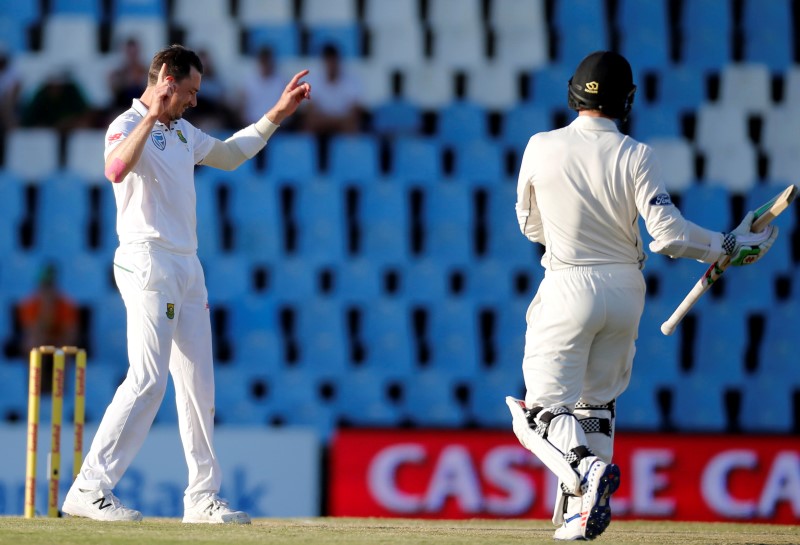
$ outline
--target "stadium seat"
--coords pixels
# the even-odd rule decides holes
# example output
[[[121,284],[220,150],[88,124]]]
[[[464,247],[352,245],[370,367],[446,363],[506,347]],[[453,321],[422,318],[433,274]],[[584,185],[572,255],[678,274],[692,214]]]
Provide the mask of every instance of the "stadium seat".
[[[421,183],[426,184],[443,179],[442,148],[438,140],[427,138],[410,136],[396,138],[391,142],[392,150],[392,162],[391,175],[406,182]]]
[[[15,25],[19,25],[24,27],[39,22],[42,16],[42,5],[38,2],[4,2],[0,4],[0,20],[7,20],[11,22]]]
[[[681,211],[685,217],[707,228],[717,231],[730,231],[735,227],[731,215],[729,203],[730,193],[725,187],[718,185],[710,185],[692,184],[681,193]]]
[[[800,383],[787,380],[784,376],[776,376],[766,373],[759,373],[747,379],[747,387],[742,389],[742,402],[740,424],[743,431],[747,433],[762,434],[787,434],[793,431],[793,405],[792,400],[794,393],[800,389]]]
[[[337,263],[344,259],[347,243],[345,231],[345,214],[342,193],[342,189],[338,186],[328,183],[312,181],[298,187],[297,198],[297,204],[295,208],[299,238],[299,252],[312,263],[323,264]]]
[[[306,25],[311,26],[337,24],[347,24],[351,23],[357,19],[356,3],[355,0],[305,0],[302,4],[301,19]]]
[[[118,21],[119,18],[138,17],[157,19],[164,19],[167,13],[165,0],[112,0],[111,5],[111,15],[113,20]]]
[[[766,318],[764,334],[760,344],[757,373],[766,376],[780,377],[796,385],[800,383],[800,372],[796,363],[797,359],[796,336],[796,325],[800,316],[800,307],[796,300],[788,300],[772,307]],[[795,279],[799,276],[795,274]]]
[[[22,180],[5,170],[0,170],[0,251],[5,255],[20,249],[20,225],[25,207],[25,188]]]
[[[377,301],[382,296],[382,280],[379,269],[372,261],[362,258],[344,260],[336,267],[336,296],[339,301],[349,304],[365,304]]]
[[[366,358],[364,367],[379,375],[394,378],[412,379],[416,370],[416,357],[412,349],[414,342],[411,313],[405,301],[376,298],[374,302],[363,307],[362,335],[366,348]],[[348,381],[352,371],[348,375]]]
[[[694,153],[690,143],[681,137],[658,137],[649,139],[645,142],[651,146],[662,170],[665,186],[668,191],[680,194],[692,188],[695,180]]]
[[[58,160],[59,138],[55,130],[43,128],[27,128],[23,129],[16,129],[8,134],[5,145],[5,167],[11,173],[27,181],[40,180],[54,173],[58,168]]]
[[[284,23],[282,24],[254,24],[246,27],[246,50],[248,54],[255,55],[262,48],[269,48],[276,60],[300,56],[300,29],[293,23]]]
[[[71,173],[81,177],[92,183],[103,183],[104,179],[104,159],[105,131],[90,129],[76,129],[69,134],[66,146],[66,169]]]
[[[690,65],[682,64],[671,64],[661,67],[657,72],[657,90],[655,103],[663,106],[681,114],[695,111],[706,99],[706,83],[702,70]],[[638,103],[634,108],[634,113],[638,107]]]
[[[719,146],[705,151],[706,164],[703,178],[712,184],[720,184],[731,192],[744,194],[753,188],[758,180],[757,163],[757,156],[753,147],[749,144],[739,144],[725,147]]]
[[[540,266],[537,251],[539,245],[535,245],[525,238],[521,233],[515,211],[516,195],[516,184],[508,181],[493,188],[489,196],[488,217],[487,223],[493,227],[489,234],[489,255],[520,267],[531,268]]]
[[[240,31],[238,25],[228,16],[219,19],[203,18],[196,22],[187,23],[185,38],[185,45],[197,51],[205,50],[209,55],[222,79],[238,79],[241,60],[239,52]]]
[[[662,417],[657,398],[659,385],[650,380],[645,371],[637,362],[634,366],[631,378],[627,388],[618,398],[616,402],[615,425],[617,430],[624,431],[658,431],[663,424]]]
[[[57,258],[59,269],[59,284],[68,295],[80,304],[87,304],[94,305],[102,303],[107,295],[116,293],[115,287],[111,281],[113,255],[106,253],[97,254],[84,252],[72,253],[68,259],[61,257]]]
[[[481,364],[479,358],[479,343],[481,338],[476,309],[472,302],[465,300],[445,299],[432,306],[430,316],[430,326],[429,333],[432,346],[432,367],[442,371],[446,371],[449,376],[460,379],[467,379],[479,372]]]
[[[623,0],[618,6],[618,20],[622,44],[620,53],[626,57],[636,72],[657,69],[667,65],[670,59],[669,26],[667,7],[665,0]]]
[[[682,131],[680,114],[675,110],[659,104],[637,104],[633,109],[630,117],[631,121],[631,126],[630,135],[640,141],[646,142],[656,138],[681,138]]]
[[[125,306],[119,293],[109,293],[98,303],[93,306],[93,316],[91,333],[94,346],[94,351],[91,358],[121,366],[127,361],[127,345],[126,312]],[[90,373],[88,380],[93,380]]]
[[[336,404],[337,411],[351,425],[366,427],[393,427],[399,424],[402,415],[399,409],[390,402],[387,391],[392,384],[398,382],[397,378],[374,368],[363,368],[349,372],[346,380],[339,381],[340,391]]]
[[[681,62],[706,72],[718,70],[732,59],[731,44],[731,39],[733,27],[733,15],[731,5],[727,0],[697,0],[685,4],[681,14],[680,26],[683,36]]]
[[[424,250],[426,255],[444,264],[464,266],[470,262],[473,254],[473,207],[471,191],[466,190],[464,185],[453,182],[437,182],[428,187],[424,207],[424,223],[425,235]]]
[[[332,138],[330,145],[330,156],[328,173],[330,177],[341,183],[355,183],[360,186],[369,183],[374,183],[379,173],[379,152],[378,143],[371,135],[343,136]]]
[[[482,427],[507,430],[510,420],[510,414],[504,398],[509,395],[519,398],[524,397],[524,390],[521,372],[510,373],[503,369],[493,369],[493,370],[476,374],[470,378],[470,385],[469,408],[471,418]]]
[[[54,257],[65,253],[82,252],[88,250],[88,189],[82,178],[68,176],[63,174],[44,179],[39,187],[39,200],[36,218],[35,239],[35,247],[46,255]]]
[[[467,272],[465,295],[475,303],[504,305],[513,299],[513,278],[512,271],[505,262],[491,258],[475,261]]]
[[[270,181],[255,178],[240,181],[230,186],[231,198],[229,205],[229,216],[232,220],[234,225],[234,250],[253,259],[271,261],[277,258],[281,252],[282,223],[275,186]]]
[[[378,62],[390,68],[401,68],[407,71],[418,72],[424,56],[424,35],[419,25],[413,24],[402,24],[398,24],[373,30],[370,34],[370,55],[373,61]],[[420,74],[415,77],[422,83],[427,83],[425,79],[432,79],[435,75],[427,74]],[[411,92],[416,89],[410,82],[406,86],[408,98],[412,98]],[[424,98],[424,91],[420,92],[416,98]],[[435,85],[434,89],[438,90]]]
[[[290,180],[306,183],[305,182],[316,177],[319,173],[319,160],[317,142],[313,136],[305,134],[283,134],[281,138],[274,139],[266,147],[266,173],[269,177],[279,181]]]
[[[499,138],[501,142],[518,153],[520,161],[530,137],[539,132],[550,130],[552,126],[549,111],[534,103],[520,102],[503,113],[501,130]]]
[[[225,303],[231,305],[235,304],[247,293],[251,286],[251,268],[246,257],[242,254],[221,254],[210,261],[204,269],[209,301],[213,303]]]
[[[325,45],[334,45],[343,59],[350,59],[362,56],[361,45],[361,31],[359,26],[354,23],[341,24],[317,25],[309,28],[308,53],[313,56],[320,56]]]
[[[406,382],[405,386],[402,406],[404,412],[417,426],[441,428],[456,428],[464,425],[467,415],[467,411],[458,405],[455,394],[456,381],[448,373],[433,369],[426,369],[417,373],[413,380]]]
[[[477,104],[490,111],[503,112],[516,105],[519,99],[519,91],[518,72],[513,68],[501,63],[491,63],[467,68],[467,84],[466,99]]]
[[[563,0],[555,4],[553,16],[553,24],[558,42],[558,62],[565,66],[574,68],[589,52],[608,49],[609,33],[607,15],[605,11],[605,4],[591,0]]]
[[[567,109],[567,95],[568,81],[572,77],[575,67],[562,64],[549,64],[533,71],[531,82],[531,91],[528,101],[537,106],[551,110],[554,109]]]
[[[422,112],[419,108],[406,99],[402,98],[384,101],[383,103],[376,105],[372,112],[372,127],[374,131],[380,135],[392,136],[396,137],[403,136],[411,136],[419,133],[422,126]]]
[[[454,85],[451,70],[436,65],[432,63],[415,60],[410,67],[404,68],[405,78],[405,97],[413,104],[421,108],[430,110],[444,108],[450,105],[454,97]],[[398,44],[394,47],[404,47]]]
[[[230,22],[231,16],[228,2],[220,2],[217,0],[174,0],[172,3],[172,10],[171,15],[174,22],[188,29],[194,27],[206,25],[210,20],[223,25]]]
[[[784,72],[793,62],[792,11],[791,1],[786,0],[776,0],[768,2],[764,2],[757,0],[745,0],[743,4],[742,22],[744,29],[744,60],[750,62],[765,63],[772,72]]]
[[[465,101],[457,101],[443,107],[439,112],[439,120],[437,132],[437,136],[442,143],[450,145],[478,139],[485,139],[488,135],[488,125],[486,111],[480,106],[474,103]]]
[[[316,298],[307,302],[298,309],[297,332],[297,338],[300,351],[300,364],[309,376],[343,376],[350,365],[350,354],[344,308],[336,301]]]
[[[539,32],[527,27],[513,27],[499,29],[494,33],[494,55],[493,62],[504,68],[523,71],[536,70],[547,66],[548,58],[548,34],[545,26]]]
[[[22,423],[28,413],[28,385],[29,375],[28,366],[18,362],[4,361],[0,360],[0,381],[4,386],[4,395],[0,397],[0,421],[4,426],[11,422]],[[49,419],[46,412],[42,411],[44,417]]]
[[[699,149],[704,152],[715,149],[723,149],[730,153],[732,147],[736,146],[743,147],[750,145],[746,117],[739,109],[718,104],[702,104],[697,109],[695,136],[694,140]]]
[[[716,381],[708,381],[707,377],[690,376],[679,378],[676,386],[673,390],[673,402],[672,417],[675,425],[681,432],[724,432],[728,423],[725,408],[724,389],[721,383]]]
[[[0,46],[7,54],[14,55],[22,54],[29,49],[29,43],[28,32],[25,24],[18,22],[7,16],[0,14]]]
[[[402,285],[403,299],[410,305],[422,305],[431,306],[444,300],[448,294],[447,272],[444,266],[438,261],[428,258],[424,258],[407,263],[403,270]]]
[[[359,83],[361,90],[360,102],[362,106],[368,109],[374,117],[377,108],[387,103],[392,98],[392,91],[391,70],[379,62],[367,59],[357,58],[348,60],[346,64],[347,69]]]
[[[201,258],[210,258],[215,257],[221,253],[223,244],[223,236],[219,195],[219,190],[222,183],[220,179],[215,177],[208,169],[197,173],[195,182],[198,252]]]
[[[366,0],[364,4],[364,22],[371,28],[383,30],[389,27],[406,27],[418,25],[421,21],[418,4],[415,0],[395,0],[389,3],[384,2],[381,0]]]
[[[130,38],[135,38],[139,43],[143,62],[147,63],[149,58],[159,50],[168,45],[168,27],[164,19],[155,16],[133,15],[120,15],[113,22],[111,26],[111,41],[112,49],[119,50],[124,42]],[[145,85],[146,81],[141,83]]]
[[[240,23],[244,26],[272,26],[274,25],[281,26],[293,23],[294,17],[294,4],[293,0],[238,0],[238,8],[237,17]]]
[[[51,0],[50,5],[50,10],[49,15],[77,15],[90,17],[99,22],[102,18],[103,12],[101,0]]]
[[[767,65],[760,63],[736,63],[723,66],[720,75],[720,96],[719,103],[724,106],[735,108],[747,114],[764,114],[772,105],[771,92],[771,75]]]
[[[90,15],[64,14],[66,15],[50,15],[43,21],[42,36],[42,53],[47,56],[49,61],[62,67],[67,66],[77,66],[89,58],[93,58],[99,51],[98,42],[98,20]]]
[[[305,259],[297,257],[284,258],[271,268],[271,287],[268,294],[276,299],[279,304],[297,305],[316,296],[317,292],[316,278],[317,267]]]
[[[491,186],[500,183],[504,180],[504,159],[501,148],[492,140],[477,139],[461,143],[454,146],[455,157],[454,166],[454,176],[457,180],[462,181],[470,185]]]
[[[377,265],[387,265],[400,266],[410,258],[409,215],[408,200],[405,188],[397,184],[387,183],[376,183],[365,187],[359,220],[361,228],[363,256]]]
[[[708,300],[701,312],[697,313],[694,346],[694,365],[690,374],[726,386],[740,386],[748,382],[744,375],[744,365],[748,341],[747,315],[748,305],[740,300],[741,293],[730,291],[734,286],[727,283],[734,276],[739,276],[740,270],[736,270],[726,280],[726,293],[727,297],[719,302]],[[768,285],[767,281],[762,284]]]
[[[440,68],[465,70],[479,66],[485,63],[485,38],[480,26],[448,26],[437,28],[433,31],[432,61],[434,65]]]

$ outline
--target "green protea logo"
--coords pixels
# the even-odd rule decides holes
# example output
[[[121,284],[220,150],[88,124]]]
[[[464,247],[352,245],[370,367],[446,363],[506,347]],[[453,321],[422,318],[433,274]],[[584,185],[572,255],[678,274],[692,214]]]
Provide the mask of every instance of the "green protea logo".
[[[172,303],[167,303],[166,306],[166,317],[171,320],[174,319],[175,313],[175,305]]]

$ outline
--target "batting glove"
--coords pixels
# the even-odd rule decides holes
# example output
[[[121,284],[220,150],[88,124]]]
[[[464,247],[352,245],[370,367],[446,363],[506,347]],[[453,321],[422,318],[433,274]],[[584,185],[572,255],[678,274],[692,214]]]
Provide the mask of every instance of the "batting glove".
[[[725,253],[730,256],[730,264],[735,266],[748,265],[756,262],[768,252],[777,237],[779,230],[776,226],[771,225],[757,233],[750,232],[754,218],[754,212],[750,211],[737,228],[724,236],[723,247]]]

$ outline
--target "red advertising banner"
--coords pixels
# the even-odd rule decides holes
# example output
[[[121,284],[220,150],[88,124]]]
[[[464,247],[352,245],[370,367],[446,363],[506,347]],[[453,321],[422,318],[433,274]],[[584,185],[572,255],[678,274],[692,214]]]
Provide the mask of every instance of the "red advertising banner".
[[[331,448],[330,511],[332,516],[365,516],[433,518],[551,518],[557,480],[536,457],[520,446],[512,432],[474,431],[344,430],[335,435]],[[622,479],[619,491],[613,496],[612,509],[615,519],[665,519],[703,521],[747,521],[795,524],[800,520],[800,437],[639,434],[617,434],[614,461],[621,467]]]

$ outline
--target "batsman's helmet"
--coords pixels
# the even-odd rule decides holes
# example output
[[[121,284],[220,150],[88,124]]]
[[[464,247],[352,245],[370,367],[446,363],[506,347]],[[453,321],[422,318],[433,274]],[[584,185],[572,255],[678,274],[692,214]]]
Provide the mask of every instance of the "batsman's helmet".
[[[630,65],[626,59],[617,53],[608,51],[597,51],[589,55],[582,60],[568,84],[568,108],[578,111],[587,109],[598,110],[610,117],[624,120],[627,116],[633,103],[636,87],[633,83],[632,71]]]

